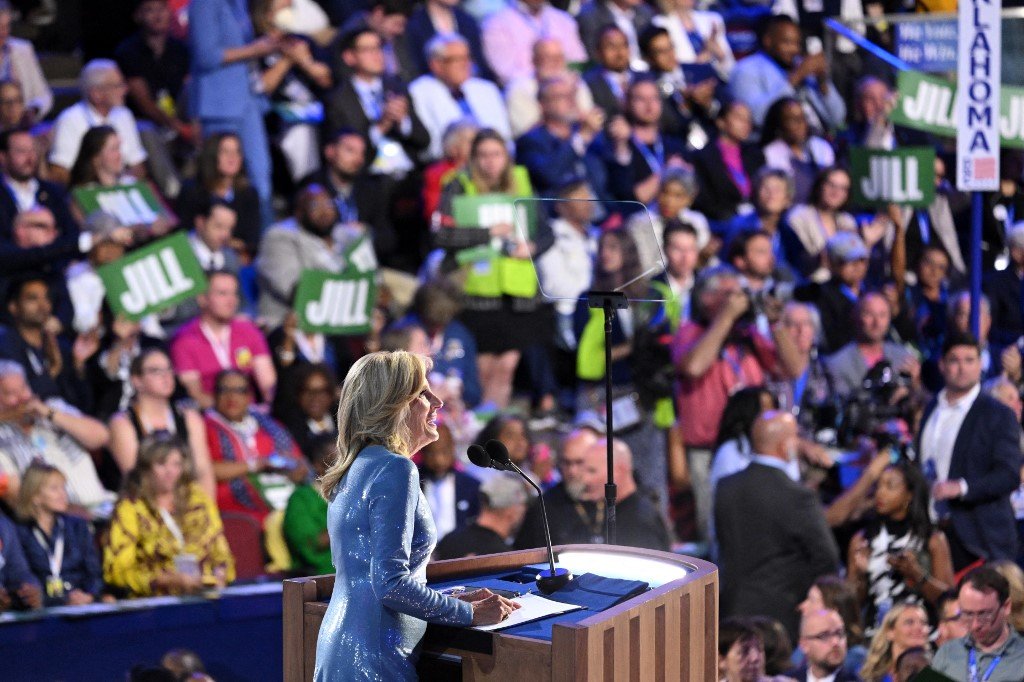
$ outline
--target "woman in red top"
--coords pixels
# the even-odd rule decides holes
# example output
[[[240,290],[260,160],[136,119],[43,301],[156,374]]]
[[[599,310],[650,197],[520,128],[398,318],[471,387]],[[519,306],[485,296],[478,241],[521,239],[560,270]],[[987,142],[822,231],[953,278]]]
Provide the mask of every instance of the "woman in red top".
[[[214,407],[205,413],[207,437],[217,485],[217,503],[220,511],[233,511],[250,515],[262,525],[271,511],[284,509],[295,484],[305,481],[309,475],[309,470],[297,446],[285,427],[264,413],[253,408],[252,388],[248,378],[238,370],[225,370],[217,375],[214,387]]]

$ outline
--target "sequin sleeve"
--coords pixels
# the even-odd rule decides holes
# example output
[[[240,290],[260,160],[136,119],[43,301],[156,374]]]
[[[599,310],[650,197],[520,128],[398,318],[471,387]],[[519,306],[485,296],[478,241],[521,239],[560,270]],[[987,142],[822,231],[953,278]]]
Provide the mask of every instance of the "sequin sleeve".
[[[430,622],[467,626],[472,620],[472,606],[468,603],[440,594],[410,573],[410,556],[415,513],[420,493],[418,474],[412,462],[405,457],[389,457],[368,488],[370,533],[372,550],[370,576],[375,595],[388,608]]]

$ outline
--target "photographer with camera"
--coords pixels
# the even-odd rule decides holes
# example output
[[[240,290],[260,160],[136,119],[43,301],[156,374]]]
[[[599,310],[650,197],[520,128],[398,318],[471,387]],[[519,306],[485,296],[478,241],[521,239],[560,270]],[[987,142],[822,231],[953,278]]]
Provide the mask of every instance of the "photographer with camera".
[[[687,448],[687,460],[697,508],[698,526],[701,536],[706,538],[711,506],[709,483],[709,468],[722,414],[729,396],[739,388],[764,384],[766,377],[795,378],[804,372],[806,360],[797,350],[787,331],[779,323],[784,305],[771,296],[764,296],[764,312],[770,324],[772,339],[758,332],[753,323],[751,296],[741,288],[740,277],[733,268],[722,266],[705,270],[697,280],[691,299],[691,320],[680,326],[673,340],[672,360],[680,375],[676,401],[681,433]]]
[[[855,327],[855,340],[847,344],[824,361],[836,393],[845,398],[855,393],[863,386],[865,377],[879,362],[886,361],[904,377],[912,393],[921,392],[920,363],[911,351],[904,346],[887,340],[892,317],[890,305],[883,294],[869,291],[859,298],[853,309],[852,321]],[[903,391],[899,397],[906,397],[907,392]]]

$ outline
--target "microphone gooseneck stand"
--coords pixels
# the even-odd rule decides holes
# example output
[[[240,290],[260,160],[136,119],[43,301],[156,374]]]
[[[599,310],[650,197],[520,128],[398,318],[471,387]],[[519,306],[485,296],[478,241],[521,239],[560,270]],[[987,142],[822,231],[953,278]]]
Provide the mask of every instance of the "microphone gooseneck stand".
[[[506,446],[498,440],[489,440],[484,447],[473,445],[468,449],[469,458],[477,466],[516,473],[528,483],[537,493],[542,513],[549,567],[540,571],[536,578],[538,589],[545,594],[550,594],[563,587],[573,579],[572,573],[564,568],[556,568],[549,523],[542,491],[538,485],[510,459]]]
[[[616,511],[617,487],[614,480],[613,442],[614,427],[613,423],[611,366],[612,367],[611,339],[613,322],[616,310],[628,308],[628,300],[623,292],[613,292],[589,291],[584,294],[590,309],[601,308],[604,314],[605,388],[605,402],[607,477],[605,488],[605,543],[615,545],[616,525]]]

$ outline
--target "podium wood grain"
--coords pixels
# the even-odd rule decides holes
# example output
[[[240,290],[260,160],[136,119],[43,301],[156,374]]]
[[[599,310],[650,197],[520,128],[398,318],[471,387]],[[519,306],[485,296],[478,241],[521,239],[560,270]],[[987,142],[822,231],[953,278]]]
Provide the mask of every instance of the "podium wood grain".
[[[576,623],[553,625],[551,642],[495,632],[491,634],[491,652],[486,654],[446,645],[429,644],[425,651],[461,657],[463,681],[572,682],[710,682],[717,679],[718,569],[709,562],[670,553],[615,546],[571,545],[556,548],[556,552],[569,551],[615,553],[625,557],[650,558],[688,568],[689,574]],[[317,636],[334,583],[334,575],[288,580],[284,582],[284,669],[286,682],[304,682],[312,679]],[[538,549],[430,563],[427,568],[428,580],[437,581],[466,578],[508,570],[546,561],[546,550]]]

